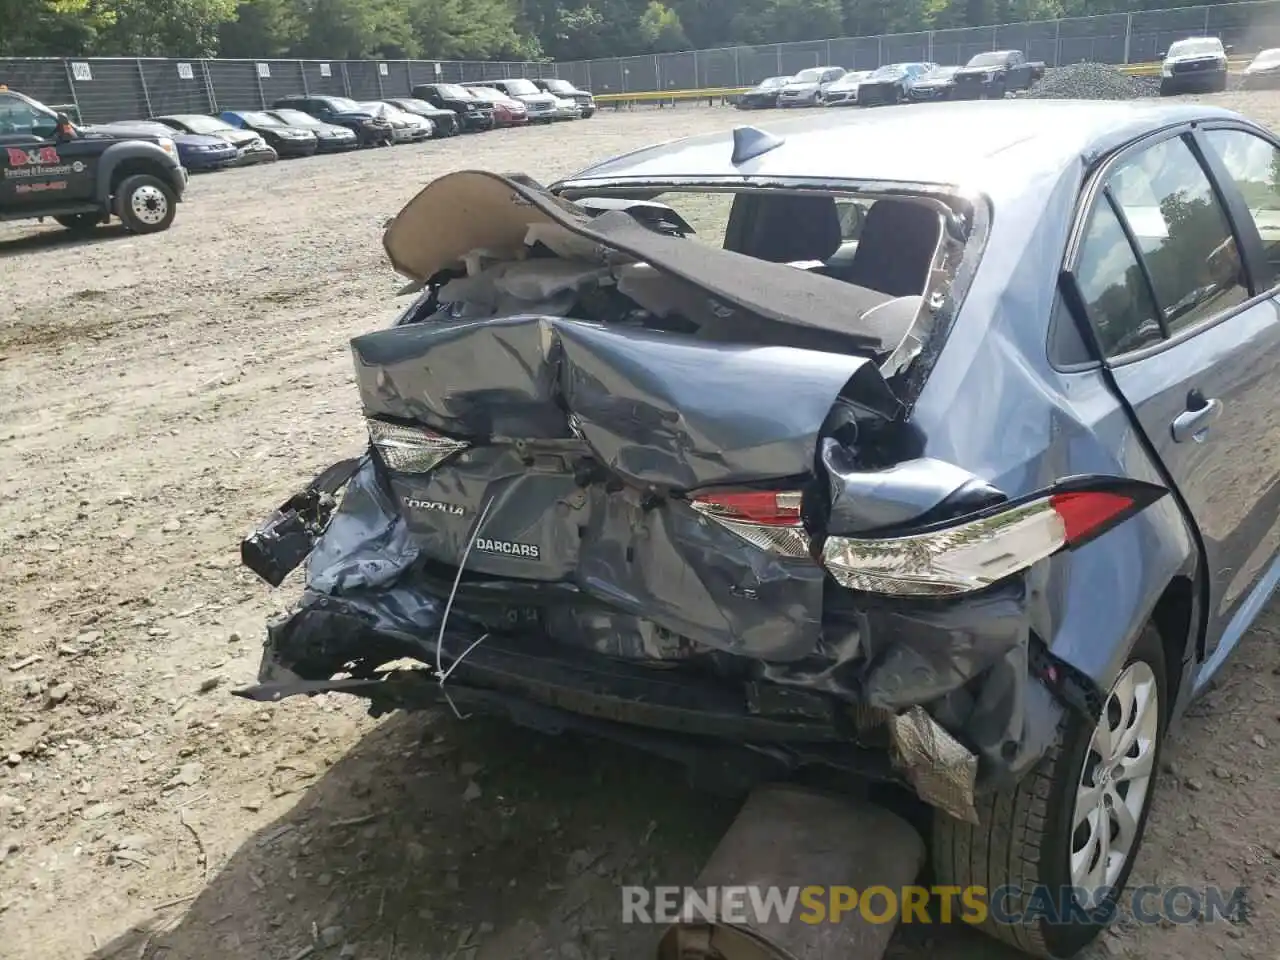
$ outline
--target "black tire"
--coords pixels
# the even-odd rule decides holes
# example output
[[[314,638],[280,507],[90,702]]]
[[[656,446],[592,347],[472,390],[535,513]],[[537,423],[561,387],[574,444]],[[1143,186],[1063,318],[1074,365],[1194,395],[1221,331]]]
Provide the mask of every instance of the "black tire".
[[[1218,80],[1216,80],[1212,88],[1214,92],[1226,92],[1228,88],[1228,76],[1225,71]]]
[[[1171,82],[1165,79],[1162,79],[1160,84],[1159,95],[1163,97],[1175,95],[1177,92],[1175,85]]]
[[[934,818],[932,856],[937,883],[985,887],[989,895],[1002,886],[1020,888],[1023,896],[1007,901],[1014,910],[1026,910],[1032,890],[1047,889],[1053,897],[1072,885],[1070,862],[1073,846],[1075,797],[1086,762],[1090,762],[1091,727],[1075,713],[1065,717],[1056,743],[1033,770],[1015,786],[978,798],[979,825],[966,824],[938,811]],[[1153,626],[1147,626],[1134,646],[1124,668],[1141,661],[1151,668],[1159,698],[1157,729],[1146,796],[1129,854],[1114,883],[1112,895],[1081,917],[1066,917],[1058,924],[1042,917],[1026,925],[998,924],[989,917],[980,930],[1030,955],[1057,960],[1074,956],[1103,931],[1138,853],[1154,793],[1170,703],[1168,676],[1160,637]],[[1108,696],[1108,708],[1115,706],[1112,697]]]
[[[97,228],[106,219],[99,213],[82,213],[57,216],[53,218],[58,224],[69,230],[80,233],[87,233]]]
[[[176,214],[177,198],[171,187],[158,177],[148,174],[129,176],[116,189],[116,212],[128,231],[139,234],[160,233],[170,227]]]

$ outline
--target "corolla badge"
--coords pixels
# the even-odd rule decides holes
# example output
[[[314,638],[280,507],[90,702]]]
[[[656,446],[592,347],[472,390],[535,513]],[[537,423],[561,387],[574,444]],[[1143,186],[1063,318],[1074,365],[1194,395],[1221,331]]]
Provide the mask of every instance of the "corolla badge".
[[[401,499],[404,505],[410,509],[417,510],[438,512],[456,516],[465,515],[465,508],[460,505],[439,501],[418,499],[405,496]]]

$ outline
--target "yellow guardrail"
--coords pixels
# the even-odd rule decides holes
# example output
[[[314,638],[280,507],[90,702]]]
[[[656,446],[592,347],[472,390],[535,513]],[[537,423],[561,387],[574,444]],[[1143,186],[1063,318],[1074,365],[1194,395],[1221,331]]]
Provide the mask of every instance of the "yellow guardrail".
[[[1158,76],[1161,71],[1162,62],[1151,62],[1138,64],[1120,65],[1117,69],[1128,74],[1138,76]],[[1228,58],[1228,70],[1234,70],[1241,69],[1249,63],[1252,58],[1244,57]]]
[[[751,87],[742,86],[740,87],[720,87],[623,93],[595,93],[594,98],[598,104],[604,104],[622,102],[663,102],[675,100],[710,99],[740,95]]]
[[[594,97],[598,105],[632,103],[673,103],[679,101],[724,99],[740,95],[750,88],[746,86],[720,87],[615,93],[596,93]],[[1120,72],[1136,76],[1158,76],[1161,71],[1161,63],[1157,61],[1116,66]],[[1229,69],[1239,69],[1248,64],[1250,58],[1229,58]]]

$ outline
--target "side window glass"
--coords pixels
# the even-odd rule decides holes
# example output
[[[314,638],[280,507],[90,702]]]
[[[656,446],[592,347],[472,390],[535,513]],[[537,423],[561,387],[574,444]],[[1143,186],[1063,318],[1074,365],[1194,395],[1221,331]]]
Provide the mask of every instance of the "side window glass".
[[[1280,151],[1268,141],[1254,134],[1239,130],[1220,129],[1202,132],[1203,138],[1220,158],[1243,198],[1261,237],[1266,256],[1273,271],[1267,284],[1274,284],[1280,275]]]
[[[56,131],[56,120],[52,115],[48,115],[34,109],[22,99],[8,95],[0,95],[0,133],[30,134],[41,137],[52,137]]]
[[[1171,334],[1183,330],[1236,305],[1248,298],[1241,260],[1225,214],[1200,163],[1181,136],[1163,141],[1126,161],[1112,173],[1109,185],[1138,243],[1152,279],[1159,308]]]
[[[1104,200],[1099,201],[1092,213],[1081,247],[1075,275],[1089,319],[1095,330],[1104,354],[1111,357],[1160,342],[1163,336],[1140,264],[1110,204]]]

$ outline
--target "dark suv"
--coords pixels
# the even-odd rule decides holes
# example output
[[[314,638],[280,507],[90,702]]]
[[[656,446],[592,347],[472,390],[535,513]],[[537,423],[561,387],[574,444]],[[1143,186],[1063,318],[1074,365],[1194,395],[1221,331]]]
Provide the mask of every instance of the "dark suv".
[[[361,146],[390,143],[393,135],[390,122],[361,107],[356,101],[344,97],[292,95],[275,100],[270,109],[289,109],[298,110],[324,122],[348,128],[357,134]]]
[[[169,228],[187,183],[187,173],[180,163],[176,147],[172,139],[77,128],[69,119],[34,100],[0,85],[0,220],[42,219],[49,217],[67,228],[87,231],[117,215],[131,233],[155,233]]]
[[[416,84],[412,90],[413,97],[424,101],[436,107],[452,110],[457,117],[460,128],[464,131],[474,131],[489,130],[495,126],[495,114],[492,105],[480,101],[471,95],[466,88],[458,84],[443,83]]]

